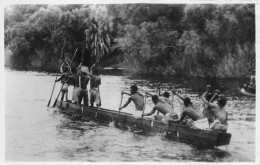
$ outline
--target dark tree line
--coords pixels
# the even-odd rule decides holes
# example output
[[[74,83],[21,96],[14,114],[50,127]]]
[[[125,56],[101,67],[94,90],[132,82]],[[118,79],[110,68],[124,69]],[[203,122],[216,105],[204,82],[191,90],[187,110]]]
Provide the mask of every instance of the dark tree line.
[[[100,66],[121,66],[131,73],[173,75],[225,77],[243,77],[245,73],[254,71],[255,45],[255,8],[254,4],[230,4],[226,5],[206,4],[193,5],[171,4],[167,5],[163,4],[113,4],[109,5],[15,5],[5,8],[5,44],[6,50],[12,50],[5,58],[10,58],[10,66],[16,69],[36,69],[48,71],[55,71],[58,65],[64,40],[66,39],[63,58],[70,60],[74,53],[76,48],[78,48],[76,59],[73,64],[76,65],[82,62],[86,65],[90,66],[100,58]]]

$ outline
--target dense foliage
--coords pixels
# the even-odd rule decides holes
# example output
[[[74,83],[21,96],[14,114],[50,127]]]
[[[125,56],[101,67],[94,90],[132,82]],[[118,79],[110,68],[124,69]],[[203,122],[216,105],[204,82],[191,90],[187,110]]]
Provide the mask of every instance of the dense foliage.
[[[206,4],[189,5],[175,4],[166,5],[160,4],[113,4],[109,5],[15,5],[5,8],[5,42],[6,50],[12,50],[7,53],[6,58],[10,59],[10,66],[17,69],[37,69],[49,71],[54,71],[58,64],[61,57],[61,52],[64,40],[66,39],[63,58],[71,60],[76,48],[78,48],[76,59],[73,64],[78,65],[81,61],[86,65],[90,66],[99,59],[102,66],[122,66],[128,71],[133,73],[175,75],[223,77],[242,77],[248,72],[253,72],[255,55],[255,6],[252,4],[230,4],[226,5]]]

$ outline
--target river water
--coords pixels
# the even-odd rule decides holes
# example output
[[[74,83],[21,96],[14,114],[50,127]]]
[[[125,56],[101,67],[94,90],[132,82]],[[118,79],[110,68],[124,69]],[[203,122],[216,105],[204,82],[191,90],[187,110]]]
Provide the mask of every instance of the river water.
[[[108,126],[89,121],[90,122],[73,121],[64,115],[57,112],[56,108],[46,108],[50,96],[55,76],[46,73],[14,71],[5,68],[5,157],[6,161],[92,161],[96,162],[113,161],[154,161],[173,162],[182,161],[227,162],[250,162],[255,161],[255,98],[242,95],[238,92],[239,80],[233,80],[190,79],[176,78],[148,77],[133,77],[125,75],[102,75],[102,84],[100,87],[102,103],[102,107],[117,110],[119,105],[121,95],[120,90],[129,90],[129,86],[133,84],[137,84],[141,90],[151,90],[155,89],[155,84],[160,81],[165,90],[169,90],[174,86],[181,91],[183,95],[188,95],[195,104],[202,105],[202,101],[196,96],[204,92],[206,84],[212,84],[213,88],[219,88],[228,98],[228,102],[226,108],[229,114],[229,127],[228,132],[232,134],[230,145],[218,147],[213,149],[203,149],[183,143],[168,140],[159,134],[155,135],[140,135],[134,134],[128,131],[118,129],[113,126]],[[149,111],[153,107],[151,98],[147,98],[146,111]],[[57,82],[52,101],[53,102],[61,85]],[[134,107],[132,102],[124,111],[129,113]],[[180,107],[175,98],[174,103],[175,109],[178,113]],[[123,102],[127,101],[127,96],[124,96]]]

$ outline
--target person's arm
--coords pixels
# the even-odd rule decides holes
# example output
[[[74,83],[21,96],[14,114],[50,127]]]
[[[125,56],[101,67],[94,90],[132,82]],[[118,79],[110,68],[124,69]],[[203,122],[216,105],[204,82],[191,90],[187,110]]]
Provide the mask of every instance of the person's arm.
[[[148,113],[145,113],[141,115],[143,116],[149,116],[155,113],[156,111],[156,106]]]
[[[101,78],[99,78],[98,81],[98,85],[101,85]]]
[[[226,112],[226,123],[228,120],[228,112]]]
[[[161,85],[162,84],[158,83],[157,88],[157,95],[160,96],[161,92],[160,94],[161,89]]]
[[[217,106],[217,105],[211,102],[209,102],[208,105],[212,108],[218,107]],[[215,96],[214,94],[213,98]]]
[[[204,104],[205,103],[206,104],[210,102],[208,100],[207,102],[206,96],[210,90],[211,86],[212,85],[207,85],[206,90],[206,91],[201,97],[201,98]]]
[[[212,124],[211,122],[209,129],[212,130],[213,130],[216,124],[220,122],[217,120],[215,120]]]
[[[216,107],[217,107],[213,102],[214,99],[219,95],[220,91],[219,90],[215,90],[215,93],[210,100],[209,103],[208,103],[211,108]]]
[[[121,94],[125,94],[131,96],[131,94],[123,91],[121,91]]]
[[[182,105],[183,105],[183,101],[182,103],[179,98],[175,99]]]
[[[56,82],[61,81],[62,78],[64,78],[64,75],[61,75],[60,78],[57,79]]]
[[[147,94],[145,95],[152,96],[153,96],[153,94],[149,92],[144,92]]]
[[[187,115],[185,111],[184,111],[181,116],[180,119],[176,120],[170,120],[174,123],[179,123],[183,121],[183,120],[186,116]]]
[[[184,100],[184,98],[178,94],[173,90],[172,89],[172,93],[179,97],[181,100]]]
[[[60,67],[60,72],[63,73],[63,67],[65,63],[63,62],[61,66]]]
[[[174,97],[173,93],[171,91],[169,92],[170,94],[171,99],[170,99],[172,107],[173,107]]]
[[[128,106],[128,105],[131,101],[131,96],[126,103],[121,107],[118,109],[120,110]]]
[[[220,91],[219,90],[215,90],[215,93],[212,97],[209,102],[213,102],[215,99],[220,93]]]
[[[204,104],[210,103],[206,100],[206,94],[207,96],[208,92],[207,90],[201,97],[202,100]]]

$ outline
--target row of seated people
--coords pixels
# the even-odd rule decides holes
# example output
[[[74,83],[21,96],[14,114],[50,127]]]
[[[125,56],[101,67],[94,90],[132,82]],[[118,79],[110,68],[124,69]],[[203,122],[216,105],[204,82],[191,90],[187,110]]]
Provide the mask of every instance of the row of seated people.
[[[171,122],[176,123],[189,125],[191,127],[201,129],[207,129],[217,131],[226,132],[228,127],[228,114],[225,108],[226,102],[227,104],[227,99],[223,96],[219,96],[219,90],[216,90],[214,94],[209,93],[210,89],[210,85],[208,85],[205,93],[200,97],[203,102],[203,111],[200,111],[199,107],[198,107],[192,103],[190,97],[183,97],[174,90],[170,91],[172,99],[169,99],[169,92],[164,92],[162,97],[158,94],[152,94],[145,91],[145,95],[149,95],[152,96],[152,100],[154,104],[154,106],[151,111],[147,113],[143,113],[145,101],[144,102],[144,97],[138,90],[138,86],[134,85],[130,87],[130,93],[124,92],[120,94],[126,94],[130,96],[125,104],[118,109],[120,110],[128,106],[129,103],[132,102],[135,104],[135,110],[133,113],[136,118],[140,118],[146,116],[150,116],[158,112],[157,114],[152,117],[156,120],[160,120],[165,123]],[[180,119],[174,110],[173,101],[174,94],[181,100],[179,101],[182,106],[180,115]],[[213,103],[217,99],[217,104]]]

